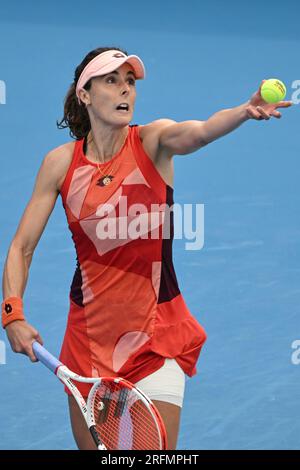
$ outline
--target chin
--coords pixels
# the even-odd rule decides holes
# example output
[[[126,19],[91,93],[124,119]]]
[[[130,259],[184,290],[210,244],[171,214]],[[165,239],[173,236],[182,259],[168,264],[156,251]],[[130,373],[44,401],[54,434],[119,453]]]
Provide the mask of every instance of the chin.
[[[122,123],[123,126],[130,123],[133,117],[133,115],[131,114],[127,116],[120,116],[118,120],[117,120],[114,122]]]

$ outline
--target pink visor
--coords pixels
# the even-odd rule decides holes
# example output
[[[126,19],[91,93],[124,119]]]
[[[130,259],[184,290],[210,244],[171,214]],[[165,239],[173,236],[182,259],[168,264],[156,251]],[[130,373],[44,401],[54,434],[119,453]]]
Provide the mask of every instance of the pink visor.
[[[81,74],[77,83],[76,90],[76,95],[80,104],[79,92],[90,79],[94,77],[104,75],[109,73],[115,70],[119,67],[126,62],[130,64],[133,68],[136,79],[143,79],[145,76],[145,69],[144,65],[142,61],[138,56],[134,55],[130,55],[128,56],[121,52],[117,50],[110,50],[100,54],[90,61],[84,69]]]

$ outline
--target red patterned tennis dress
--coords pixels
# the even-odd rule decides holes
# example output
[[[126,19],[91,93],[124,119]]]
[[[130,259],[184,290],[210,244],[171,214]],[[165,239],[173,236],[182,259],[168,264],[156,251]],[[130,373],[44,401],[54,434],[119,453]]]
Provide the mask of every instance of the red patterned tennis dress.
[[[173,225],[173,212],[166,209],[173,204],[173,189],[165,183],[144,149],[140,138],[138,125],[130,125],[127,138],[121,149],[112,159],[119,165],[116,175],[109,185],[103,185],[97,164],[88,160],[84,153],[84,139],[76,141],[72,160],[61,189],[61,196],[77,255],[77,265],[70,291],[70,306],[66,331],[60,358],[70,369],[83,376],[120,376],[134,383],[159,369],[164,364],[165,358],[174,358],[187,375],[192,376],[196,373],[196,363],[206,337],[205,331],[189,311],[178,286],[172,259]],[[90,385],[80,384],[80,390],[86,397]]]

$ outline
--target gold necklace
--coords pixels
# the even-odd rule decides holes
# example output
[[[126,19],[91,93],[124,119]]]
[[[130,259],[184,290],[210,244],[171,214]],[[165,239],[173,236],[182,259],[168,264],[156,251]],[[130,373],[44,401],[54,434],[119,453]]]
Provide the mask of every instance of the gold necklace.
[[[112,167],[109,171],[105,169],[103,173],[98,162],[97,163],[96,162],[99,173],[103,176],[97,181],[97,185],[101,186],[105,186],[109,185],[112,181],[114,177],[113,174],[114,170],[119,167],[121,162],[116,159]],[[125,138],[125,139],[120,149],[122,148],[127,138],[127,134]],[[109,165],[110,161],[106,163]],[[117,160],[118,165],[117,167],[116,162]],[[93,141],[93,136],[92,139]],[[99,160],[99,155],[98,158]]]

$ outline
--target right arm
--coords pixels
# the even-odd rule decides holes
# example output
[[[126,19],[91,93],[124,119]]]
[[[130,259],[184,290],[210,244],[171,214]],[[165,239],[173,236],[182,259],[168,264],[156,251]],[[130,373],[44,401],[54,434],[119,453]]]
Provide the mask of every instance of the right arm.
[[[26,287],[31,261],[36,247],[54,207],[59,191],[59,183],[61,180],[64,161],[62,153],[66,151],[64,146],[60,146],[48,153],[44,159],[37,175],[33,192],[30,200],[24,212],[14,237],[9,248],[4,268],[2,284],[3,299],[10,297],[18,297],[22,298]],[[5,328],[9,341],[14,352],[22,353],[28,355],[33,362],[37,361],[32,350],[32,343],[35,339],[41,343],[43,342],[36,329],[31,326],[27,321],[17,320],[9,324]]]

